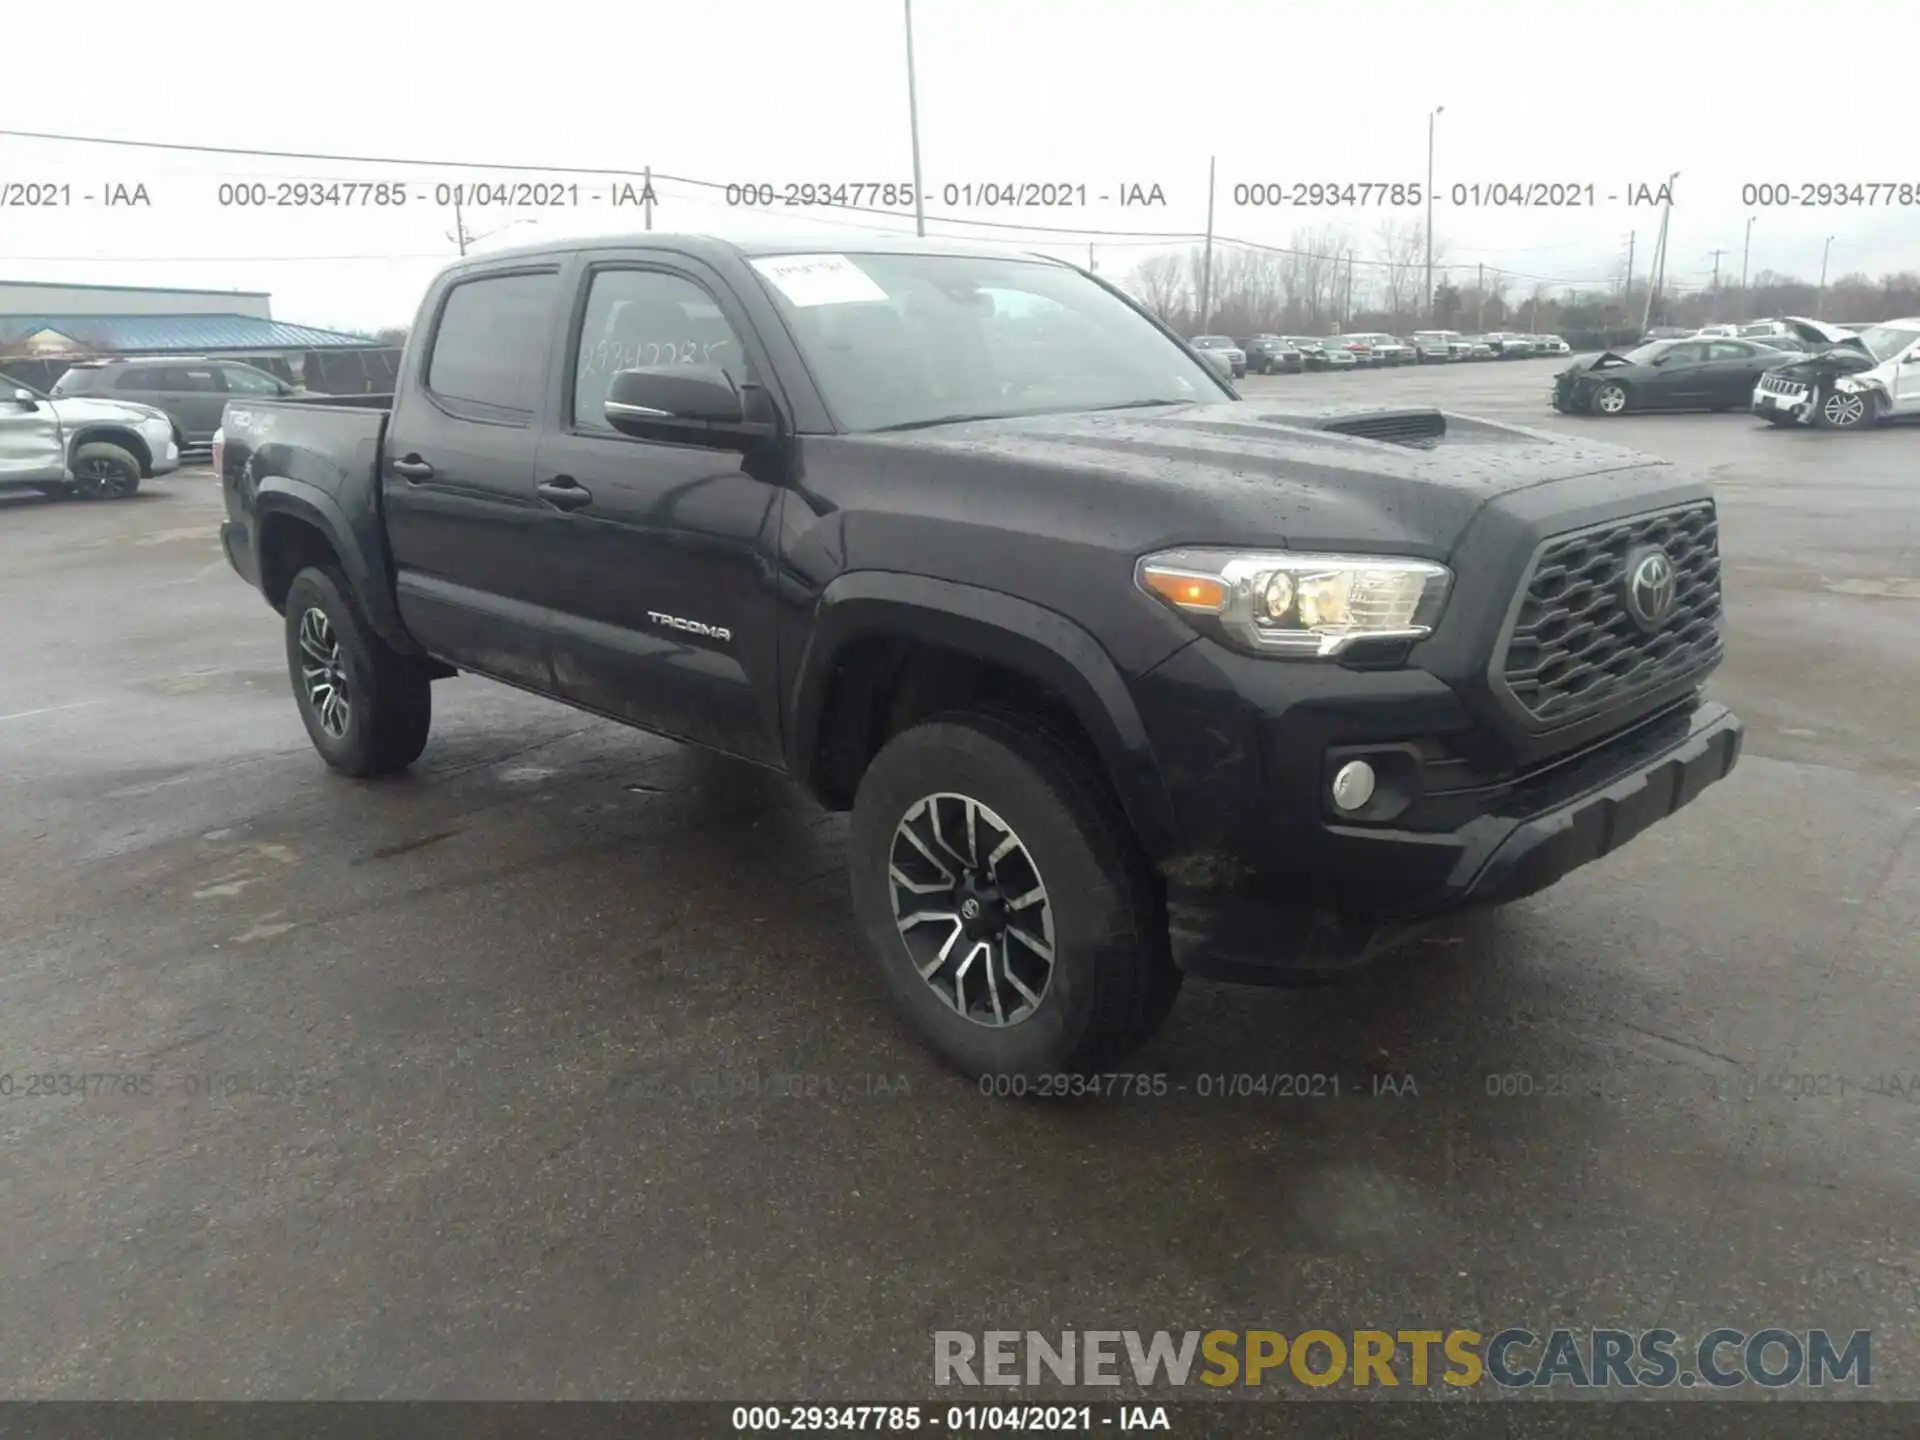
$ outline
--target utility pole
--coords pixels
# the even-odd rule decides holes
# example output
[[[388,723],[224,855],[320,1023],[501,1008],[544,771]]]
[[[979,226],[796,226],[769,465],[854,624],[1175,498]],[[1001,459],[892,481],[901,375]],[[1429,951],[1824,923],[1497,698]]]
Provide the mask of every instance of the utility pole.
[[[1426,229],[1425,297],[1430,323],[1433,319],[1434,297],[1433,256],[1433,207],[1435,124],[1438,114],[1444,113],[1445,106],[1437,106],[1430,112],[1426,200]]]
[[[1483,262],[1477,263],[1476,292],[1477,305],[1476,312],[1476,334],[1484,334],[1485,279],[1484,275],[1485,267]]]
[[[1090,272],[1097,271],[1097,261],[1095,257],[1095,243],[1089,242],[1088,250],[1089,254],[1089,261],[1088,268]]]
[[[1210,316],[1210,288],[1214,214],[1216,157],[1210,157],[1207,220],[1203,261],[1199,323],[1202,333],[1207,332]]]
[[[909,99],[912,170],[915,206],[916,234],[925,237],[924,197],[922,177],[917,109],[917,93],[914,62],[911,0],[904,0],[906,35],[906,56]]]
[[[1743,294],[1743,303],[1748,281],[1748,262],[1750,254],[1750,247],[1752,227],[1757,216],[1750,216],[1745,229],[1745,238],[1743,244],[1743,254],[1741,278],[1741,287]]]
[[[1643,318],[1642,333],[1650,326],[1655,297],[1664,277],[1672,201],[1672,185],[1681,172],[1673,172],[1669,177],[1666,188],[1667,200],[1663,210],[1656,248],[1656,259],[1645,312]]]
[[[1816,307],[1815,319],[1823,319],[1828,263],[1832,241],[1836,237],[1829,235],[1825,242]]]
[[[467,247],[471,238],[464,227],[463,214],[460,202],[458,189],[456,187],[454,196],[455,230],[447,237],[456,243],[459,253],[463,258],[467,253]]]
[[[1625,295],[1626,302],[1630,303],[1637,235],[1637,231],[1630,231],[1626,272]]]
[[[649,166],[644,168],[643,177],[643,199],[644,229],[651,232],[653,228],[653,210],[654,200],[651,182],[651,170]]]
[[[1719,288],[1719,265],[1720,257],[1727,252],[1721,249],[1717,248],[1710,252],[1714,261],[1714,268],[1712,284],[1712,288],[1717,292]]]

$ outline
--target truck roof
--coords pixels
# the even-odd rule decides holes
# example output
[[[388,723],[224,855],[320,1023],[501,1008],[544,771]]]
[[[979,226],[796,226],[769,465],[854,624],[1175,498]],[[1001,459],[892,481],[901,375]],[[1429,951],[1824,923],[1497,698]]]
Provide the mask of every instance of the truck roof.
[[[751,258],[791,254],[920,254],[982,259],[1025,259],[1065,265],[1056,257],[997,246],[879,232],[822,236],[815,234],[730,239],[709,234],[646,231],[621,235],[594,235],[493,250],[458,261],[450,269],[489,264],[505,258],[534,258],[580,251],[650,249],[670,250],[710,260],[720,257]]]

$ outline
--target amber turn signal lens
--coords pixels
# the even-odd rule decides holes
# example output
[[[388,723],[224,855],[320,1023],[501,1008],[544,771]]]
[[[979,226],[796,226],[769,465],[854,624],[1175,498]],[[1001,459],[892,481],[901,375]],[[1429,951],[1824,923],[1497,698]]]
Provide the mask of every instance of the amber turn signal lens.
[[[1177,606],[1184,609],[1217,613],[1226,607],[1228,596],[1227,586],[1215,579],[1151,568],[1143,569],[1141,579],[1146,588]]]

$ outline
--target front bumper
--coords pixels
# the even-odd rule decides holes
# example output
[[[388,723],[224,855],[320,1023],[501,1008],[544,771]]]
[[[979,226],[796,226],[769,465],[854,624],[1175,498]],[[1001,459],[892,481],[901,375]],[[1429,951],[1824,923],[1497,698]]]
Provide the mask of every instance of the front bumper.
[[[1305,884],[1298,864],[1286,877],[1263,871],[1269,858],[1256,853],[1191,857],[1168,866],[1168,913],[1174,956],[1190,974],[1250,983],[1287,983],[1305,975],[1337,973],[1366,963],[1441,916],[1523,898],[1618,849],[1731,773],[1741,751],[1743,724],[1724,706],[1694,700],[1536,771],[1447,795],[1428,812],[1447,815],[1446,828],[1401,829],[1320,821],[1305,847],[1313,877]]]
[[[174,439],[171,423],[163,419],[142,427],[140,433],[148,448],[151,458],[147,474],[151,477],[163,476],[179,469],[181,462],[180,450]]]

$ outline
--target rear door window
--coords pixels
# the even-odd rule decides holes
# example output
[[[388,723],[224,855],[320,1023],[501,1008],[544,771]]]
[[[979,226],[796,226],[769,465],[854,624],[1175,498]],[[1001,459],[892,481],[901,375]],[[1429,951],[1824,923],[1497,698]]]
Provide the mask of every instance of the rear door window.
[[[426,388],[438,399],[464,407],[477,407],[507,416],[529,417],[537,409],[559,280],[557,271],[484,276],[454,285],[443,304],[428,361]]]

